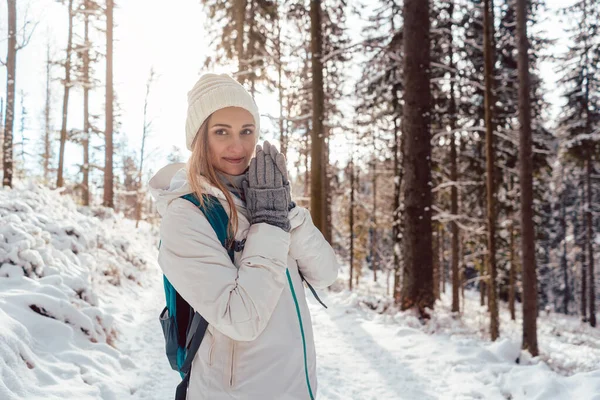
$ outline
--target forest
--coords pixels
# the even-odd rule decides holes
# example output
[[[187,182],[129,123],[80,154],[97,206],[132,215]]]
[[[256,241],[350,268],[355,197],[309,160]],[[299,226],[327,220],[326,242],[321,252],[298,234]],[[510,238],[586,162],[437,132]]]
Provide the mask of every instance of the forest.
[[[199,8],[198,36],[185,38],[173,51],[201,52],[179,94],[182,99],[200,73],[217,70],[229,72],[256,97],[264,127],[260,140],[269,139],[288,159],[294,201],[305,208],[347,269],[331,290],[370,290],[364,304],[380,313],[410,311],[425,326],[446,301],[454,319],[466,318],[468,294],[476,294],[479,305],[485,309],[485,338],[496,342],[512,328],[502,327],[503,315],[519,325],[520,346],[534,357],[540,355],[540,316],[561,314],[578,319],[578,326],[597,327],[598,279],[596,257],[600,239],[600,177],[597,166],[600,149],[600,2],[593,0],[287,0],[198,0],[187,6]],[[172,99],[161,95],[161,81],[179,72],[151,65],[134,72],[140,83],[134,106],[125,81],[135,79],[114,67],[119,61],[119,40],[135,30],[124,0],[7,0],[0,10],[0,84],[7,84],[0,96],[0,132],[3,192],[33,183],[70,197],[78,206],[98,208],[132,221],[136,227],[161,223],[148,191],[148,179],[166,162],[185,162],[189,154],[172,137],[185,137],[183,115],[158,116]],[[32,90],[30,66],[26,54],[32,46],[44,61]],[[156,118],[168,118],[169,132],[154,124]],[[45,26],[60,26],[60,35],[47,35]],[[152,28],[167,34],[176,21]],[[0,249],[0,264],[9,262],[8,252]],[[52,7],[47,21],[40,7]],[[135,106],[135,128],[130,122]]]

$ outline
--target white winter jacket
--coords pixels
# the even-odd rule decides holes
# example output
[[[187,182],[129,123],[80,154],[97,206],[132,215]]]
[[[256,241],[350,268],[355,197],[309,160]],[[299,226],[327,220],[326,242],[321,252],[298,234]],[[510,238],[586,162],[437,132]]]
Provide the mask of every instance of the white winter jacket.
[[[158,261],[165,275],[184,299],[208,321],[209,325],[199,350],[193,361],[187,399],[192,400],[242,399],[247,400],[308,400],[317,396],[316,360],[311,319],[298,269],[315,288],[325,288],[334,282],[338,273],[338,264],[332,248],[313,224],[309,212],[304,208],[297,206],[289,212],[291,229],[290,234],[277,227],[264,223],[250,225],[244,202],[233,195],[239,218],[239,226],[235,236],[236,240],[246,239],[244,251],[235,253],[233,264],[203,213],[190,202],[178,197],[191,192],[186,176],[185,163],[165,166],[151,179],[150,186],[162,219],[160,231],[161,244]],[[229,215],[229,207],[222,192],[205,180],[201,182],[206,192],[218,198]]]

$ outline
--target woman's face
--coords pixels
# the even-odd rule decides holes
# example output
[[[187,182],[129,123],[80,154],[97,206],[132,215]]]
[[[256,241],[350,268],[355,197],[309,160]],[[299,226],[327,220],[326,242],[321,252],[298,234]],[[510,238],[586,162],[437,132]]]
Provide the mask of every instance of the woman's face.
[[[208,130],[208,150],[210,154],[213,167],[220,171],[230,175],[240,175],[246,170],[254,153],[257,140],[256,128],[252,114],[243,108],[235,107],[227,107],[214,112],[209,119]]]

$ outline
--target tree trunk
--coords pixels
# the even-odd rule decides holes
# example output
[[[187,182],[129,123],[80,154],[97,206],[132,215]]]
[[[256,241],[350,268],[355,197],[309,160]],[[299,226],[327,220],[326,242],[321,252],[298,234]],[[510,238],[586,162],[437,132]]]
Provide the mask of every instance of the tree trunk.
[[[325,216],[322,208],[323,201],[322,197],[327,194],[322,193],[323,185],[323,179],[322,164],[324,147],[323,142],[324,91],[323,84],[323,68],[321,59],[322,55],[321,18],[321,0],[311,0],[310,16],[311,20],[311,36],[312,84],[312,93],[313,109],[311,139],[311,180],[310,184],[311,190],[310,210],[314,224],[324,234],[326,230]]]
[[[43,158],[43,167],[44,181],[46,185],[50,186],[50,163],[52,148],[51,115],[51,71],[52,63],[50,59],[50,42],[48,42],[47,47],[46,76],[46,94],[44,114],[44,151],[42,156]]]
[[[4,142],[4,128],[5,128],[3,123],[4,121],[4,98],[0,96],[0,144],[1,146]],[[0,149],[0,164],[4,165],[3,164],[3,149]]]
[[[323,190],[322,189],[323,196],[321,196],[322,202],[323,218],[325,226],[323,234],[328,243],[332,244],[332,232],[331,207],[332,194],[331,191],[331,177],[329,165],[329,145],[330,127],[324,127],[323,152],[323,160],[321,165]]]
[[[521,226],[523,301],[523,336],[522,347],[530,352],[533,357],[538,356],[537,331],[537,281],[535,255],[535,232],[533,218],[533,169],[532,146],[531,117],[529,66],[528,52],[529,44],[527,36],[527,0],[517,0],[516,6],[517,22],[518,52],[519,99],[520,144],[519,149],[521,200]]]
[[[433,243],[432,253],[433,255],[432,259],[433,267],[433,291],[435,299],[440,299],[440,280],[441,258],[439,256],[441,252],[441,241],[440,237],[441,229],[441,223],[438,222],[433,224],[432,231],[433,236],[434,235],[435,239]]]
[[[279,107],[279,120],[280,142],[280,149],[282,154],[287,158],[287,141],[284,123],[284,110],[283,87],[283,65],[281,47],[281,16],[278,10],[277,25],[277,41],[276,45],[277,57],[278,85]],[[276,0],[276,6],[279,11],[279,2]]]
[[[3,125],[4,119],[4,98],[0,96],[0,144],[1,146],[4,142],[4,123]],[[0,164],[4,165],[3,164],[3,149],[0,149]]]
[[[354,273],[355,280],[354,287],[358,288],[359,284],[359,280],[362,274],[362,265],[363,259],[359,259],[358,264],[355,269],[355,275]],[[359,190],[360,192],[360,169],[353,169],[353,175],[355,175],[355,182],[354,182],[356,194],[355,192],[355,198]],[[362,239],[359,243],[362,249],[364,250],[364,245],[362,241]]]
[[[68,38],[65,63],[65,75],[64,90],[62,110],[62,121],[60,139],[59,158],[57,176],[57,187],[61,187],[64,186],[64,180],[63,176],[64,172],[64,165],[65,149],[67,138],[68,107],[71,82],[70,78],[71,70],[72,41],[73,35],[73,20],[74,16],[73,5],[73,0],[69,0],[68,5],[69,24],[68,31]]]
[[[493,137],[494,133],[493,118],[494,107],[493,92],[493,87],[494,75],[492,38],[490,30],[493,23],[490,13],[493,8],[493,4],[492,0],[484,0],[484,44],[485,66],[485,110],[486,132],[486,163],[487,185],[488,249],[489,281],[488,290],[490,314],[490,332],[491,338],[494,342],[499,336],[499,323],[497,297],[497,287],[496,253],[495,233],[496,229],[494,167],[494,150]]]
[[[460,287],[459,272],[459,260],[458,256],[459,250],[459,236],[458,225],[454,219],[458,217],[458,195],[457,182],[458,178],[457,153],[455,138],[456,122],[456,115],[457,111],[455,94],[454,89],[456,73],[453,58],[453,42],[452,25],[450,28],[450,55],[449,53],[451,74],[450,87],[450,103],[449,107],[451,136],[450,137],[450,158],[451,176],[450,178],[453,183],[451,187],[451,213],[453,217],[451,223],[452,241],[451,246],[452,256],[452,273],[453,279],[452,302],[452,312],[460,312],[459,291]],[[450,21],[453,18],[454,2],[451,2],[449,8]]]
[[[309,151],[310,153],[309,144],[310,128],[308,119],[305,124],[306,133],[304,136],[304,165],[305,169],[304,190],[304,197],[310,196],[310,183],[311,179],[310,179],[309,156]]]
[[[140,164],[138,172],[138,177],[136,187],[137,194],[136,209],[136,228],[137,228],[142,217],[142,198],[143,200],[142,191],[142,184],[143,172],[145,157],[145,146],[149,128],[149,124],[147,114],[149,99],[151,88],[154,78],[154,69],[152,68],[147,82],[146,89],[143,116],[143,127],[140,160]]]
[[[84,94],[84,131],[82,143],[83,149],[83,163],[82,170],[83,174],[82,189],[82,200],[84,206],[90,206],[89,173],[90,169],[89,164],[89,147],[91,132],[89,120],[89,92],[90,88],[89,69],[90,60],[89,55],[89,17],[87,11],[84,16],[84,43],[85,49],[83,55],[83,64],[84,80],[83,84]],[[88,1],[85,1],[85,8],[86,12],[90,7]]]
[[[394,271],[394,283],[393,296],[396,303],[399,304],[401,300],[401,279],[400,256],[400,248],[402,241],[400,237],[400,204],[401,188],[403,176],[403,172],[400,167],[400,152],[403,147],[399,132],[398,122],[395,112],[394,117],[394,140],[392,149],[394,160],[394,198],[392,230],[393,239]],[[396,110],[398,104],[397,91],[393,90],[394,109]]]
[[[587,191],[587,208],[586,212],[587,230],[587,244],[589,264],[588,268],[589,272],[589,322],[592,327],[596,327],[595,302],[595,285],[594,262],[594,254],[593,247],[594,241],[592,208],[592,191],[591,176],[593,171],[592,160],[592,153],[588,150],[586,163],[587,165],[586,171]]]
[[[13,167],[13,137],[15,101],[16,73],[17,51],[17,31],[16,0],[7,0],[8,10],[8,40],[6,68],[7,72],[7,78],[6,105],[3,144],[3,187],[12,187]]]
[[[566,192],[563,188],[563,192],[561,196],[561,224],[563,247],[563,252],[561,258],[561,268],[563,272],[563,282],[564,286],[563,301],[563,311],[565,315],[569,314],[570,289],[569,280],[568,270],[567,255],[567,241],[566,237],[567,235],[566,212]]]
[[[445,294],[447,292],[445,291],[446,285],[446,276],[445,251],[445,232],[444,225],[440,225],[441,246],[440,250],[440,254],[441,278],[441,292]]]
[[[509,233],[510,240],[509,245],[509,260],[510,264],[509,281],[509,309],[512,321],[516,320],[515,311],[515,304],[516,276],[516,272],[514,250],[514,225],[512,221],[510,222]]]
[[[401,300],[401,272],[400,259],[401,245],[402,241],[400,237],[401,224],[400,205],[400,200],[403,175],[403,171],[400,164],[400,153],[404,151],[403,143],[404,136],[400,136],[400,128],[398,123],[400,102],[398,94],[400,91],[400,83],[395,83],[392,89],[392,93],[393,121],[394,125],[392,150],[394,163],[393,165],[394,171],[394,191],[392,231],[393,241],[393,270],[394,272],[393,291],[392,295],[396,304],[400,304]],[[395,27],[394,18],[400,9],[392,7],[392,12],[390,18],[391,29],[392,35],[395,31]],[[393,48],[399,55],[402,52],[400,40],[396,44],[397,48]]]
[[[429,3],[418,0],[404,0],[404,82],[405,86],[403,116],[403,133],[406,137],[403,161],[406,178],[404,190],[405,216],[404,239],[404,274],[400,306],[404,310],[415,307],[423,318],[428,316],[424,308],[432,308],[434,303],[433,286],[431,206],[432,200],[431,185],[431,148],[429,127],[430,101],[430,84],[429,79],[430,57],[429,22]]]
[[[243,84],[246,79],[246,68],[244,54],[244,46],[245,28],[246,14],[247,0],[236,0],[234,5],[235,9],[235,15],[236,37],[235,46],[238,59],[238,69],[237,80]]]
[[[587,285],[587,272],[586,263],[587,253],[586,255],[587,247],[587,242],[586,238],[582,239],[577,239],[580,241],[582,249],[581,250],[581,316],[583,322],[588,322],[587,315],[587,296],[588,292]],[[579,233],[582,237],[586,232],[586,221],[584,206],[585,202],[584,198],[585,196],[585,191],[583,191],[581,201],[581,216],[583,232]]]
[[[372,171],[372,188],[373,198],[372,221],[371,251],[372,262],[373,270],[373,276],[374,282],[377,282],[377,275],[379,263],[378,254],[378,248],[377,244],[378,239],[377,202],[377,160],[375,155],[377,154],[376,147],[376,143],[375,134],[373,134],[373,147],[374,155]]]
[[[104,192],[103,205],[106,207],[114,208],[113,177],[113,104],[114,99],[113,88],[113,0],[107,0],[106,9],[107,24],[106,31],[107,42],[106,57],[106,97],[105,106],[106,110],[105,131],[105,159],[104,182]]]
[[[353,290],[353,281],[354,259],[354,218],[355,186],[354,152],[354,145],[351,148],[351,159],[349,167],[350,179],[350,211],[349,216],[350,238],[350,252],[349,275],[349,290]]]

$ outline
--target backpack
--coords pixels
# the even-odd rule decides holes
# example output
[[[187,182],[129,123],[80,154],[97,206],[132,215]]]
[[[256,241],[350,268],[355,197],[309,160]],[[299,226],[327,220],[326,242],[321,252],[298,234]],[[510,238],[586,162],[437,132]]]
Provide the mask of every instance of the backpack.
[[[177,386],[175,400],[185,400],[190,376],[191,364],[199,348],[209,323],[185,301],[163,274],[163,279],[166,302],[166,306],[161,312],[159,317],[165,340],[165,351],[172,369],[179,372],[183,381]],[[235,242],[233,247],[227,248],[227,229],[229,218],[221,203],[214,195],[203,194],[204,205],[202,207],[195,194],[191,193],[180,197],[191,202],[203,212],[221,243],[225,247],[233,264],[235,252],[243,251],[245,240]],[[301,278],[307,285],[317,300],[323,307],[328,308],[320,299],[315,290],[298,270]]]

